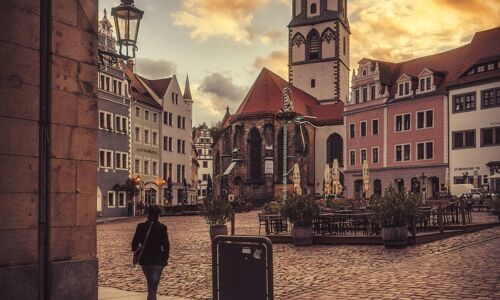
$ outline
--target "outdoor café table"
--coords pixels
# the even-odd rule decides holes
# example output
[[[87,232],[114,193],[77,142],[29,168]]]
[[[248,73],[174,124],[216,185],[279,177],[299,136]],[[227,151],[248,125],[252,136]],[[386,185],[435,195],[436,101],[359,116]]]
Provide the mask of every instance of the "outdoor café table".
[[[260,230],[260,224],[261,226],[263,221],[264,223],[265,229],[267,234],[275,232],[276,233],[280,232],[285,231],[288,229],[286,228],[282,228],[287,225],[286,220],[279,214],[259,214],[259,232]]]

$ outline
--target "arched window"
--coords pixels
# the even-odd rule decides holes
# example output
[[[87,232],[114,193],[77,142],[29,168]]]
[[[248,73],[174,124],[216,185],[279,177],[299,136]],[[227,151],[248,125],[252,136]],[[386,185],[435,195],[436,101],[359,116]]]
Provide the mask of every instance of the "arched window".
[[[312,3],[310,6],[310,13],[312,14],[316,14],[317,10],[317,5],[316,3]]]
[[[305,39],[303,35],[301,33],[297,33],[293,36],[292,41],[292,46],[296,46],[299,47],[303,44],[305,43]]]
[[[394,178],[394,186],[397,190],[402,191],[404,188],[404,179],[400,178],[396,178],[395,180]]]
[[[232,148],[232,142],[231,138],[232,138],[231,134],[232,132],[231,127],[229,127],[224,135],[223,146],[223,154],[231,154],[233,149]]]
[[[329,43],[335,39],[335,35],[332,29],[331,28],[327,28],[323,31],[321,40],[326,42]]]
[[[308,150],[308,138],[309,140],[308,134],[306,128],[302,126],[296,125],[295,128],[295,135],[294,142],[295,152],[300,153],[306,154]]]
[[[414,177],[412,178],[411,179],[411,192],[414,193],[420,193],[421,187],[420,183],[420,179],[418,177]]]
[[[307,50],[307,56],[309,60],[314,60],[322,58],[320,52],[321,48],[321,43],[319,35],[317,31],[313,29],[308,35],[307,44],[308,49]]]
[[[247,162],[249,163],[250,179],[254,180],[262,178],[262,140],[258,129],[254,127],[250,130],[249,137],[249,156],[250,160]]]
[[[340,167],[343,167],[343,140],[341,136],[337,133],[333,133],[328,137],[327,142],[327,162],[328,164],[332,164],[334,159],[337,159]]]

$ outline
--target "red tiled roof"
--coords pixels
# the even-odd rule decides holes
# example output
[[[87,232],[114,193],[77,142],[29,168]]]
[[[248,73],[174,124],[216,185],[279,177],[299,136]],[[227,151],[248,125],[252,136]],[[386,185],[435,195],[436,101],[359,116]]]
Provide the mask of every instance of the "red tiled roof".
[[[160,108],[161,110],[161,105],[157,102],[156,102],[143,85],[138,78],[138,75],[134,73],[133,72],[129,67],[125,67],[125,71],[127,76],[131,81],[130,88],[132,97],[143,103],[151,106],[156,108]]]
[[[229,122],[236,118],[256,116],[267,114],[275,114],[281,109],[283,96],[283,89],[287,83],[287,81],[266,68],[263,68],[253,85],[236,112]],[[302,90],[292,85],[291,84],[290,88],[295,112],[305,116],[310,116],[317,117],[314,122],[337,122],[342,120],[343,103],[325,105],[321,105],[314,97]],[[227,118],[225,121],[228,122]]]
[[[440,53],[413,59],[408,61],[397,63],[393,63],[374,60],[370,60],[374,63],[379,63],[382,84],[390,85],[391,88],[390,93],[392,97],[397,91],[397,81],[403,73],[413,77],[418,77],[420,72],[426,68],[430,69],[440,75],[442,79],[436,87],[436,91],[444,91],[451,84],[457,81],[462,74],[475,63],[486,57],[492,57],[500,54],[500,27],[476,33],[470,43],[466,45]]]
[[[142,80],[151,88],[158,98],[163,98],[163,97],[171,82],[172,78],[155,79],[155,80],[145,78],[136,74],[136,76],[137,76]]]

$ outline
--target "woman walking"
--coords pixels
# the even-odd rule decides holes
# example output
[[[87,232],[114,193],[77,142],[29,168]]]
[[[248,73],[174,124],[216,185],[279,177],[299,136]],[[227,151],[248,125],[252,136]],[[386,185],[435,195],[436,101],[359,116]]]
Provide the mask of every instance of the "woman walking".
[[[146,278],[148,290],[148,295],[147,300],[156,300],[156,297],[158,286],[164,267],[168,265],[170,246],[168,237],[167,226],[159,222],[159,217],[162,209],[157,205],[153,206],[149,207],[147,221],[143,223],[138,224],[132,243],[132,250],[137,261],[141,266],[143,272]]]

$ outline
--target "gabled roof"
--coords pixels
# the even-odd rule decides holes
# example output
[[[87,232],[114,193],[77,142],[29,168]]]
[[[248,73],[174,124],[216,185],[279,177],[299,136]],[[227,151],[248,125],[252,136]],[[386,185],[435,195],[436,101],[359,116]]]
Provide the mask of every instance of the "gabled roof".
[[[282,108],[283,94],[283,88],[287,85],[287,81],[266,68],[263,68],[253,85],[239,107],[235,114],[231,116],[226,114],[223,125],[231,118],[230,122],[237,119],[266,115],[274,115]],[[313,123],[335,123],[342,122],[343,103],[339,103],[326,105],[321,105],[316,98],[302,90],[290,84],[291,96],[294,108],[294,111],[302,115],[316,117]]]
[[[379,62],[380,74],[382,83],[391,86],[390,95],[394,95],[397,91],[397,81],[404,73],[415,78],[426,68],[431,70],[442,78],[436,87],[436,91],[445,91],[449,85],[453,84],[473,65],[477,62],[489,57],[494,57],[500,55],[500,27],[476,33],[470,43],[466,45],[440,53],[435,54],[397,63],[384,62],[375,60],[371,60],[374,64]]]
[[[129,67],[125,67],[125,71],[127,76],[131,82],[130,84],[131,96],[138,101],[144,104],[160,109],[162,109],[161,105],[157,102],[154,99],[151,95],[143,85],[139,79],[137,74],[133,73],[133,72]],[[141,79],[142,81],[142,76]]]
[[[160,79],[150,80],[152,79],[147,79],[143,77],[136,74],[141,80],[149,86],[151,90],[155,93],[157,97],[161,99],[164,97],[165,93],[169,86],[172,80],[172,77]]]

